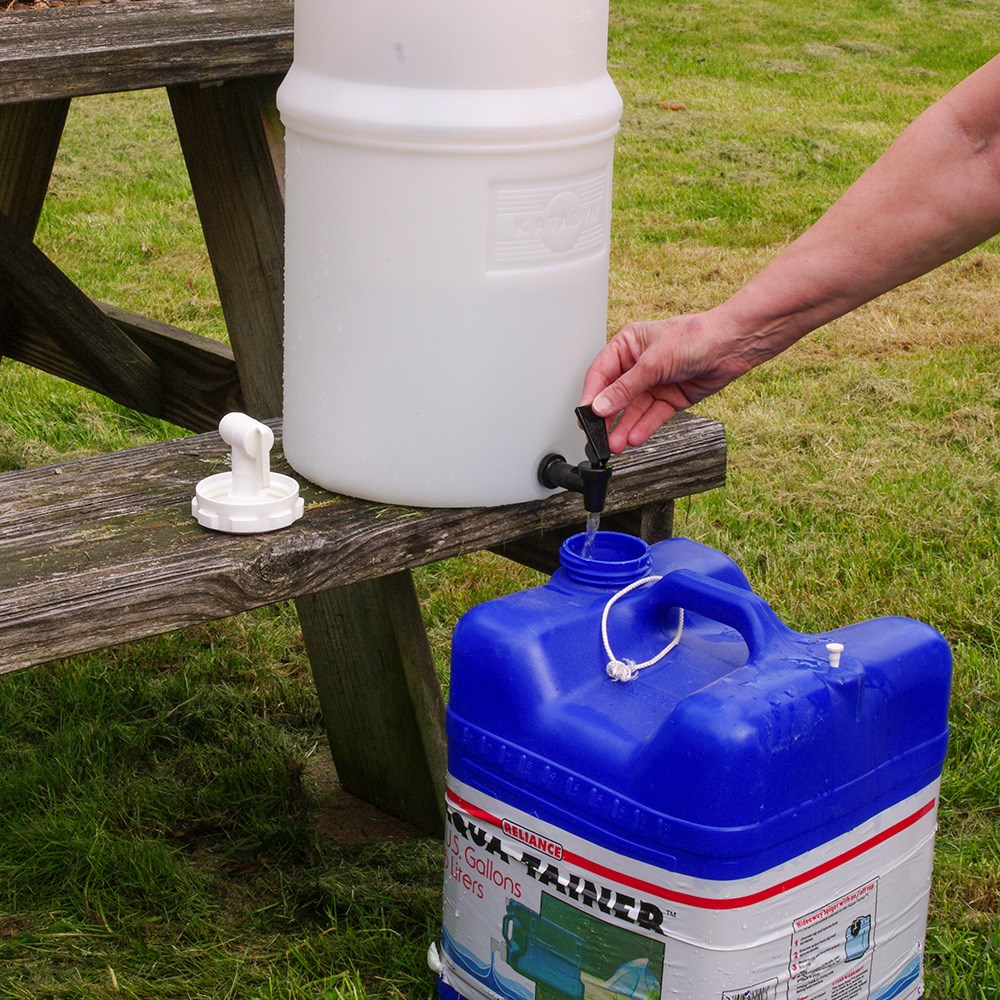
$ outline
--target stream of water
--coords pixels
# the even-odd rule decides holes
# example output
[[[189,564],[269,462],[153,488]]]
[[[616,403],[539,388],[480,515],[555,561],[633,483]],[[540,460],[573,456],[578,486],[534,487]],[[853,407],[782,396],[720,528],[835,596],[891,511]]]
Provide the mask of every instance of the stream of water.
[[[600,512],[588,512],[586,525],[585,540],[581,550],[581,556],[588,559],[593,557],[593,549],[597,532],[600,524]]]

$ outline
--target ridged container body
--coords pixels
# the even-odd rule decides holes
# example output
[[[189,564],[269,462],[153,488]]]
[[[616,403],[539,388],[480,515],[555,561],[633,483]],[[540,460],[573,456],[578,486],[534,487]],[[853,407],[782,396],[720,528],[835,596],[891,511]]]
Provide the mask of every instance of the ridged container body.
[[[627,996],[778,1000],[907,1000],[923,993],[923,953],[939,784],[947,741],[951,659],[946,641],[932,627],[901,617],[880,618],[809,636],[785,627],[729,558],[696,542],[676,538],[648,548],[637,539],[600,532],[593,560],[581,559],[582,535],[564,544],[563,566],[547,585],[476,607],[461,620],[454,635],[448,720],[449,760],[441,997],[469,1000]],[[626,682],[608,676],[601,620],[615,658],[642,663],[656,656],[676,633],[684,609],[683,633],[676,649]],[[655,579],[608,604],[628,583],[651,574]],[[844,646],[838,666],[831,661],[828,643]]]
[[[586,365],[605,342],[613,148],[622,104],[606,68],[608,0],[298,0],[295,11],[295,56],[277,99],[286,131],[286,214],[284,451],[296,471],[328,489],[385,502],[441,506],[491,506],[546,496],[536,477],[538,462],[553,450],[577,461],[583,456],[573,411]]]

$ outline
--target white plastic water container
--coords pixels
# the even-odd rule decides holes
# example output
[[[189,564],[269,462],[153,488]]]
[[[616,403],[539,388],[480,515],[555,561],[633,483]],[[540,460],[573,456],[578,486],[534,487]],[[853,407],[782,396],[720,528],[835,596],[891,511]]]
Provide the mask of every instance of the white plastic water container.
[[[608,0],[296,0],[294,63],[277,96],[286,131],[286,216],[284,452],[297,472],[328,489],[384,502],[436,506],[493,506],[547,496],[537,479],[538,463],[549,452],[582,459],[582,438],[572,413],[586,367],[605,341],[613,149],[622,103],[606,69]]]

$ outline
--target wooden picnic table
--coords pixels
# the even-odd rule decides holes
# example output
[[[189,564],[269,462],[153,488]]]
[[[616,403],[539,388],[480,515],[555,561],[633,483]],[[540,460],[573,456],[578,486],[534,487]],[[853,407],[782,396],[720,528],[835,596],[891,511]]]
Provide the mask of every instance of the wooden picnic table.
[[[232,408],[272,421],[280,442],[283,294],[283,136],[275,105],[275,91],[292,58],[291,0],[114,0],[102,4],[0,13],[0,355],[22,361],[192,431],[207,432]],[[559,541],[583,524],[580,498],[566,494],[497,510],[410,510],[339,497],[305,483],[306,516],[287,530],[257,537],[209,533],[192,520],[189,506],[194,484],[221,464],[227,449],[215,432],[0,477],[0,673],[217,618],[291,597],[296,603],[339,778],[345,789],[433,833],[441,828],[445,757],[442,698],[409,570],[430,561],[488,548],[538,568],[554,568]],[[205,235],[231,347],[89,298],[35,246],[33,239],[71,99],[85,95],[166,87]],[[726,459],[723,428],[715,421],[685,415],[617,464],[604,523],[654,540],[671,534],[673,499],[723,485]]]

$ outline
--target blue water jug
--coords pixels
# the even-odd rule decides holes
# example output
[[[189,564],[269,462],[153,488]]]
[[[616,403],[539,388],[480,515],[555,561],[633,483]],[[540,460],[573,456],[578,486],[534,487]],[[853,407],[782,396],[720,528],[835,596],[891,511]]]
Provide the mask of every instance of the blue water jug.
[[[903,617],[881,618],[806,636],[783,625],[729,557],[691,540],[673,539],[650,546],[632,536],[601,532],[585,557],[583,534],[563,544],[560,568],[546,585],[471,609],[455,629],[448,714],[449,764],[440,995],[444,1000],[555,1000],[617,997],[794,1000],[825,996],[904,1000],[922,995],[923,952],[939,785],[946,746],[951,657],[946,641],[932,627]]]

